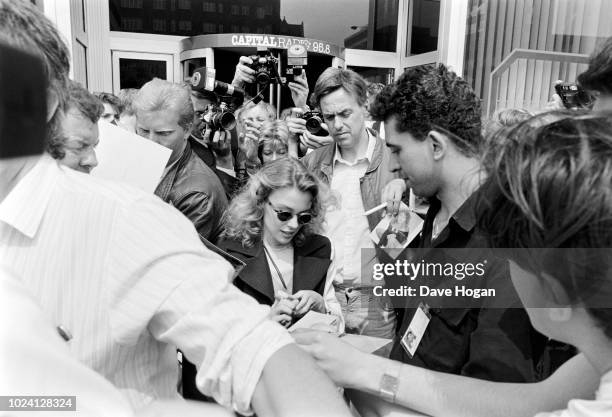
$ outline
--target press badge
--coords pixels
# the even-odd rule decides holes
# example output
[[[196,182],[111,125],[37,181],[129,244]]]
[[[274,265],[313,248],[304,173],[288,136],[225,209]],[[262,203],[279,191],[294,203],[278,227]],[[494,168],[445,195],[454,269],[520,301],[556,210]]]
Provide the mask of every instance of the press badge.
[[[411,358],[413,357],[419,345],[431,318],[429,311],[429,307],[425,304],[421,302],[416,310],[414,315],[408,327],[401,340],[401,344],[404,349]]]

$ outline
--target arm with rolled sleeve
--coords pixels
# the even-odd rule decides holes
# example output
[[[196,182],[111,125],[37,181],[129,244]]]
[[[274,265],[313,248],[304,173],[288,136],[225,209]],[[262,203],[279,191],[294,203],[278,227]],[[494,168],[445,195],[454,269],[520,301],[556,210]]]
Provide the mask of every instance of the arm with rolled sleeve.
[[[121,343],[133,343],[147,329],[156,340],[180,348],[190,361],[198,365],[197,386],[204,394],[212,396],[221,404],[232,408],[242,414],[251,414],[251,402],[257,412],[268,411],[274,415],[300,405],[308,412],[303,415],[320,415],[332,410],[328,415],[350,415],[329,380],[299,348],[293,344],[290,336],[283,328],[267,319],[269,309],[236,289],[230,282],[233,269],[229,263],[203,246],[190,222],[175,209],[155,198],[133,204],[116,228],[116,239],[134,241],[133,250],[128,253],[117,251],[110,261],[109,303],[112,307],[112,324],[116,340]],[[317,387],[305,392],[301,384]],[[281,396],[276,389],[279,383],[283,384]],[[295,360],[288,371],[287,359]]]

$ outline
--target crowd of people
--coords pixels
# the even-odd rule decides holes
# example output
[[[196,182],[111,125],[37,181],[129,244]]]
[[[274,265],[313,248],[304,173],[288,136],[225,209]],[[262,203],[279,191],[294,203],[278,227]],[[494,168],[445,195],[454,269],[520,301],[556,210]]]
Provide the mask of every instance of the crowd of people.
[[[309,87],[304,73],[288,84],[294,105],[281,110],[254,96],[235,111],[236,126],[226,129],[211,122],[211,110],[226,98],[191,84],[153,79],[138,89],[93,93],[69,78],[69,53],[56,28],[29,2],[0,0],[0,45],[3,57],[35,56],[41,78],[46,80],[44,137],[26,132],[0,140],[38,151],[0,158],[0,275],[2,286],[2,361],[8,383],[1,385],[0,395],[77,395],[83,410],[92,415],[174,415],[192,412],[226,415],[215,403],[244,415],[323,416],[376,415],[422,413],[434,416],[603,416],[612,414],[612,280],[609,249],[612,237],[612,37],[594,52],[588,69],[578,77],[578,84],[594,97],[594,108],[561,110],[560,98],[539,112],[507,108],[484,120],[480,101],[468,83],[443,64],[410,68],[389,86],[368,82],[353,70],[329,67]],[[111,123],[172,150],[154,195],[89,175],[98,165],[95,149],[101,139],[97,123]],[[459,305],[429,295],[390,296],[405,283],[397,273],[386,274],[382,284],[373,274],[376,265],[405,261],[416,263],[475,263],[486,247],[493,254],[478,285],[499,295]],[[397,252],[386,251],[370,236],[382,219],[419,217],[422,227],[410,242],[405,228]],[[388,339],[388,346],[372,354],[342,340],[345,334]],[[251,58],[244,56],[238,61],[232,84],[239,89],[256,81]],[[302,115],[315,110],[320,113],[321,129],[313,134]],[[309,329],[291,330],[301,319],[318,315],[327,319]],[[429,281],[436,291],[454,291],[457,279]],[[466,259],[452,258],[446,250],[465,249]],[[160,402],[181,396],[199,402]]]

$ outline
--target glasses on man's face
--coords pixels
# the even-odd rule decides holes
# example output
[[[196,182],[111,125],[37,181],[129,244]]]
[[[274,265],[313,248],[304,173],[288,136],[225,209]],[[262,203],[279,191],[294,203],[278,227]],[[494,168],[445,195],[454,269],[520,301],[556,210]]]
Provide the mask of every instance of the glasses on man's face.
[[[296,215],[294,213],[277,209],[274,206],[269,200],[268,203],[272,209],[276,212],[278,219],[282,222],[286,222],[290,220],[295,216],[297,216],[297,221],[299,225],[303,225],[309,223],[312,219],[312,214],[307,212],[300,213]]]

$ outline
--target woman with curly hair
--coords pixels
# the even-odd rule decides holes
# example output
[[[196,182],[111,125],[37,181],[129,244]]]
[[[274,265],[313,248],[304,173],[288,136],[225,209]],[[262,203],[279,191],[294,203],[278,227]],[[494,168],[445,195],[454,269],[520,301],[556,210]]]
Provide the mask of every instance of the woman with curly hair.
[[[343,328],[342,312],[332,285],[334,267],[332,249],[329,239],[318,234],[324,215],[322,184],[297,160],[290,158],[282,158],[266,164],[252,176],[244,190],[234,198],[224,218],[225,226],[224,236],[217,246],[242,262],[233,283],[242,291],[252,296],[260,303],[273,306],[269,317],[287,327],[310,311],[333,314],[338,317],[339,331]]]

